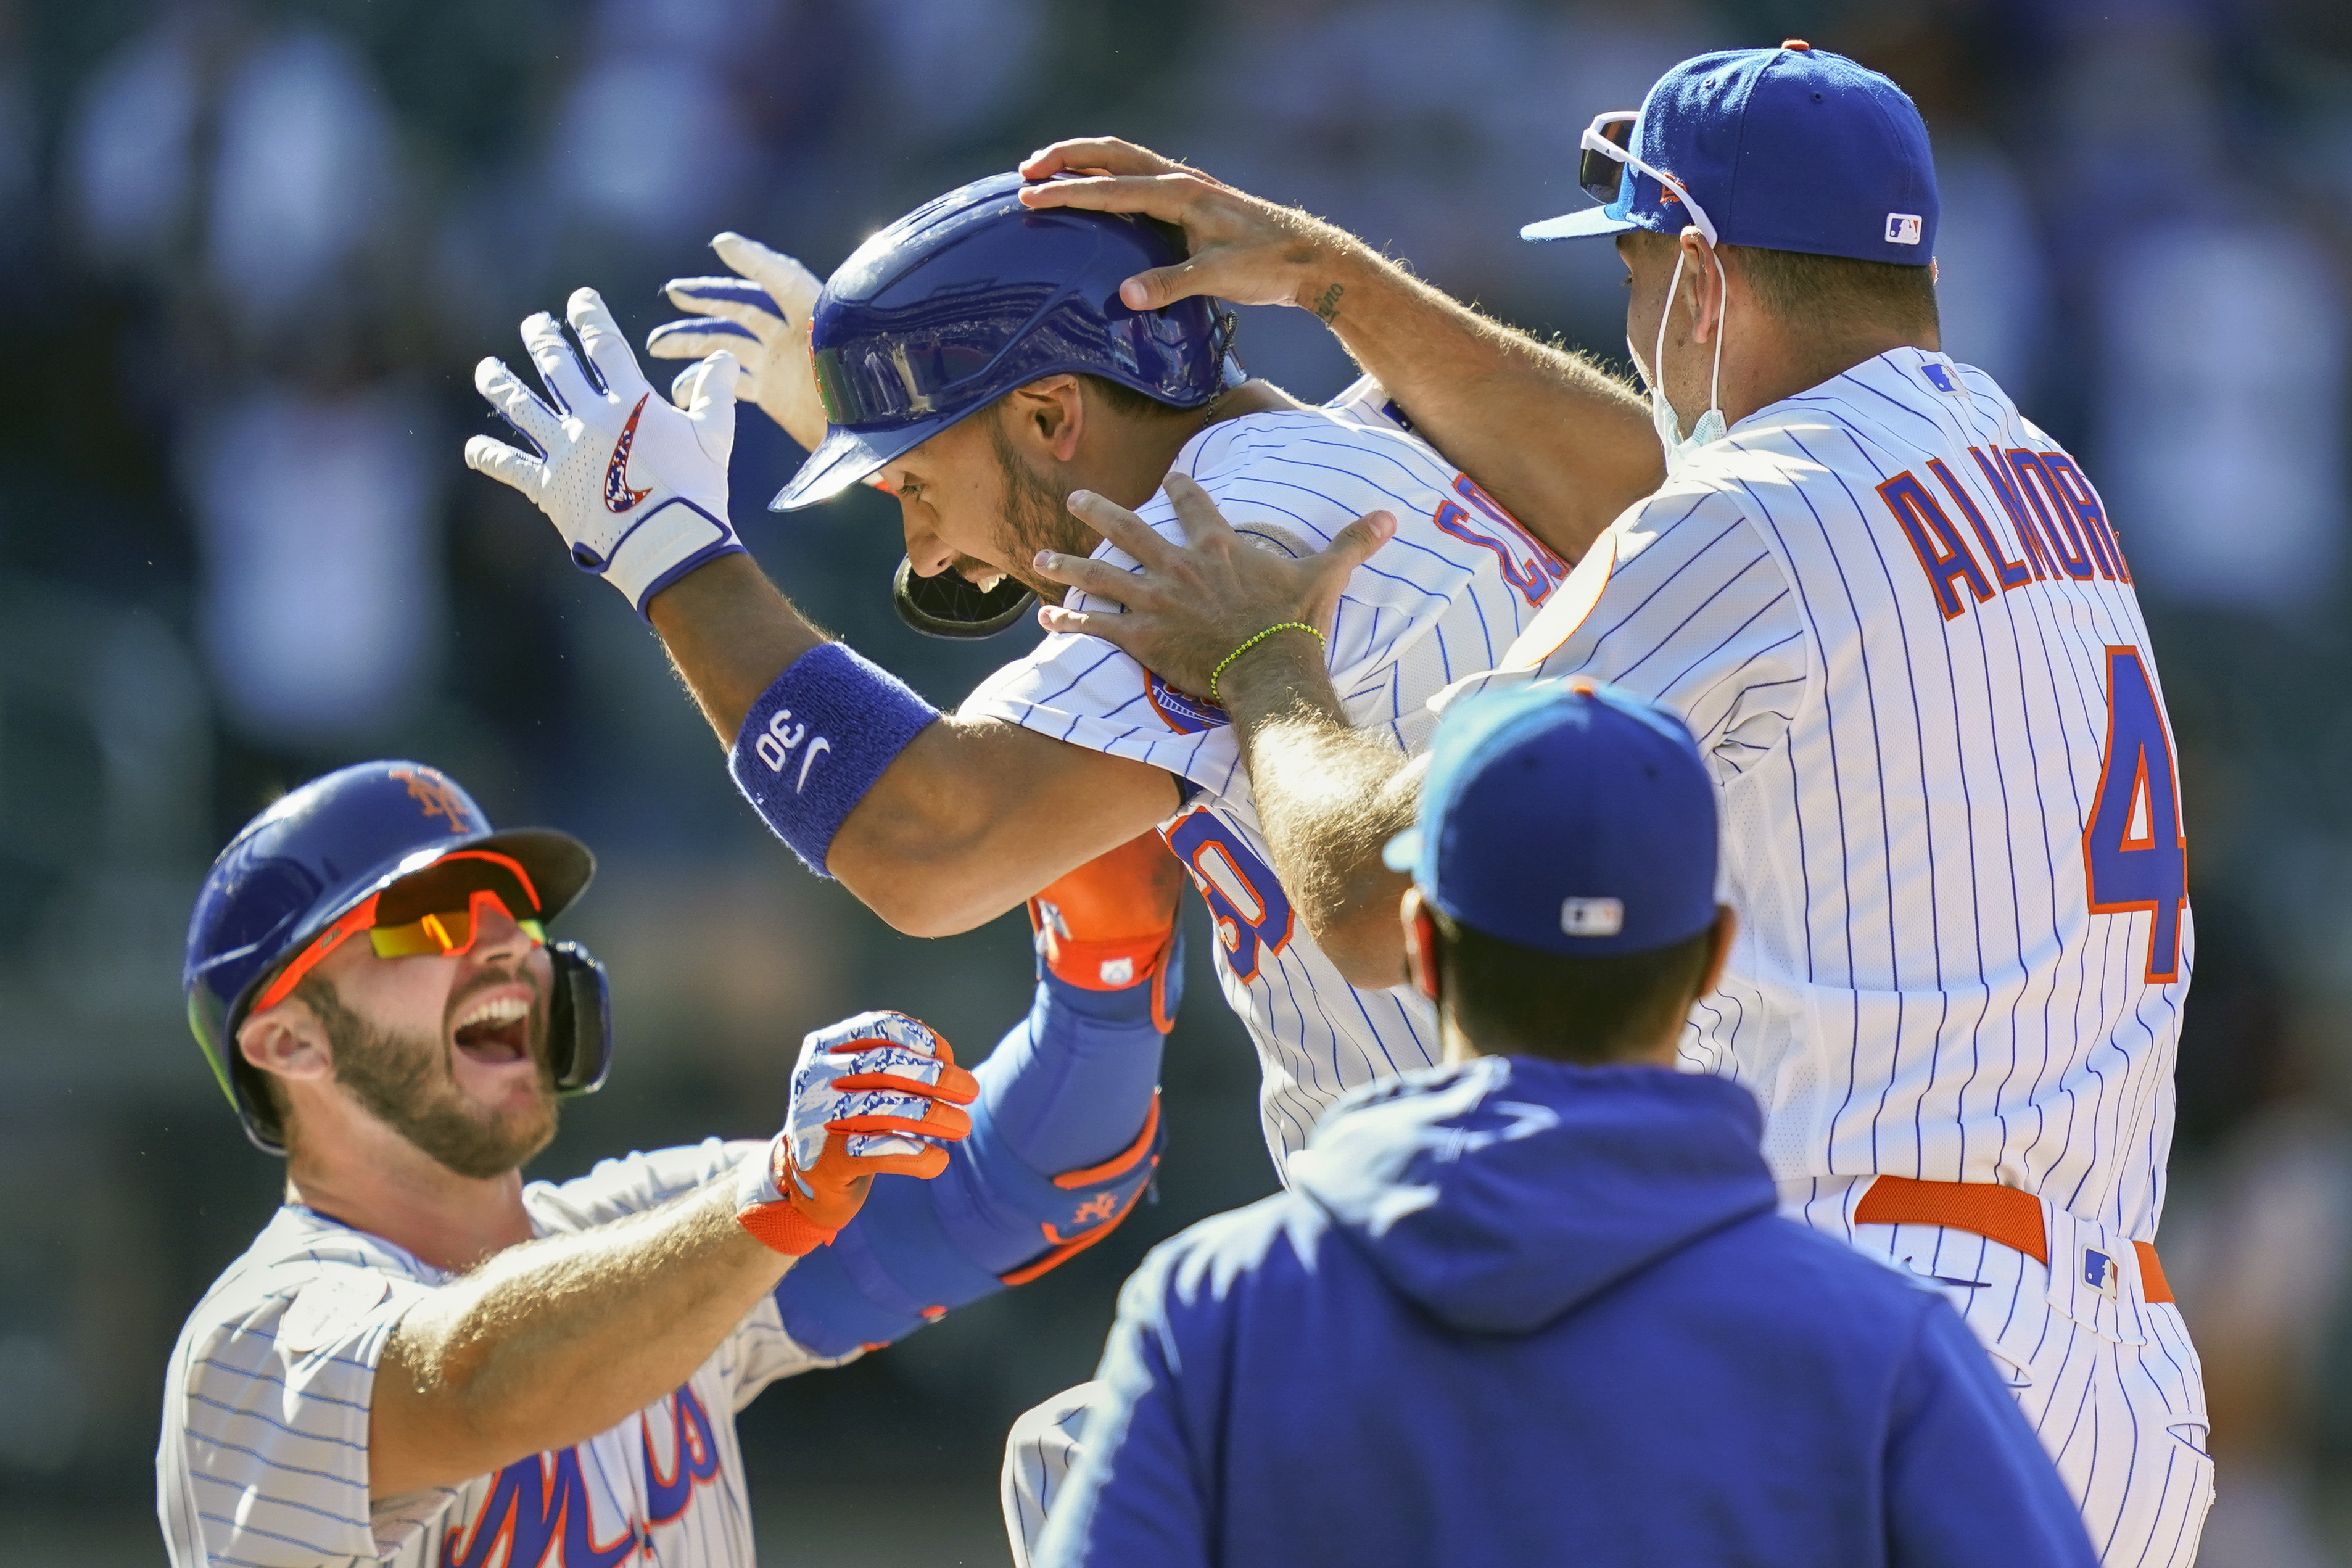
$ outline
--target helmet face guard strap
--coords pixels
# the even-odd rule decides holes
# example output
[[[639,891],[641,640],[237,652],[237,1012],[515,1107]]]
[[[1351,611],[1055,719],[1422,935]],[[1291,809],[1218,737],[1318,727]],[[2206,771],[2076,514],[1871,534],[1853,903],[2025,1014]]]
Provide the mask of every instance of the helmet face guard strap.
[[[916,632],[942,638],[970,639],[992,637],[1023,620],[1036,603],[1035,594],[1009,575],[992,589],[983,590],[951,571],[927,577],[912,574],[910,559],[903,557],[893,580],[893,604],[901,620]]]
[[[546,949],[554,969],[548,1014],[548,1051],[556,1089],[564,1097],[591,1094],[602,1087],[611,1066],[612,1053],[608,984],[604,967],[579,942],[567,941],[551,943]]]

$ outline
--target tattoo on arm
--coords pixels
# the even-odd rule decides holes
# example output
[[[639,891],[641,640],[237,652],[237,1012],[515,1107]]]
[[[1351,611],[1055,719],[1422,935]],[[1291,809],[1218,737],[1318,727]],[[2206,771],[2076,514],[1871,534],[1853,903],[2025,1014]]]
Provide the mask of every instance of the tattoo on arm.
[[[1345,291],[1343,285],[1334,282],[1321,294],[1312,308],[1315,314],[1328,324],[1335,321],[1339,312],[1339,302]]]

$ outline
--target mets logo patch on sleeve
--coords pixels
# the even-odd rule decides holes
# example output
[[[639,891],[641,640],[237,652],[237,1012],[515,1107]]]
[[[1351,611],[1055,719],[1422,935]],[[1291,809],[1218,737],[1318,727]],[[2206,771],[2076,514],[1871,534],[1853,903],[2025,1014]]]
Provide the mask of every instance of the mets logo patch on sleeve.
[[[1171,729],[1179,734],[1196,734],[1230,724],[1230,716],[1222,707],[1202,698],[1195,697],[1168,685],[1156,673],[1146,671],[1146,696],[1151,706]]]

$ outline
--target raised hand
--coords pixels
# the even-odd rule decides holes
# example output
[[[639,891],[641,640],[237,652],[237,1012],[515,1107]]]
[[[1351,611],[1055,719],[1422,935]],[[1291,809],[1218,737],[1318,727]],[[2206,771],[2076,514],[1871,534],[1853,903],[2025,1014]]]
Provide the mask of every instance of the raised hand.
[[[740,234],[726,231],[710,241],[713,251],[740,276],[676,279],[664,287],[668,300],[691,317],[656,328],[646,340],[647,353],[663,359],[699,359],[719,350],[731,350],[742,363],[736,389],[740,397],[753,402],[803,447],[813,449],[824,438],[827,421],[816,386],[809,344],[810,321],[822,281],[798,260]]]
[[[1340,292],[1328,276],[1333,260],[1361,244],[1339,229],[1305,214],[1248,195],[1175,161],[1114,137],[1058,142],[1029,156],[1019,171],[1035,184],[1022,192],[1023,203],[1033,207],[1069,206],[1108,212],[1138,212],[1183,227],[1189,255],[1182,263],[1143,272],[1125,281],[1119,297],[1132,310],[1158,309],[1192,295],[1213,295],[1238,304],[1292,305],[1315,310],[1328,321],[1337,310]]]
[[[1089,491],[1073,493],[1070,510],[1140,563],[1134,574],[1090,558],[1042,551],[1034,562],[1040,575],[1125,607],[1124,614],[1045,605],[1039,621],[1049,631],[1097,636],[1123,649],[1163,680],[1194,695],[1208,695],[1212,675],[1240,646],[1273,626],[1300,621],[1328,634],[1349,576],[1394,534],[1397,521],[1387,511],[1374,511],[1342,529],[1320,552],[1295,559],[1255,545],[1228,526],[1206,491],[1187,476],[1171,473],[1164,485],[1186,535],[1183,545],[1168,541],[1129,510]]]
[[[584,287],[571,295],[566,314],[587,358],[575,354],[551,314],[536,312],[520,324],[523,342],[548,396],[544,400],[495,356],[476,366],[476,387],[533,450],[528,452],[481,435],[469,438],[464,450],[467,465],[524,493],[554,521],[578,567],[612,582],[643,615],[650,599],[681,575],[719,556],[744,550],[728,520],[728,466],[734,433],[736,358],[722,349],[679,374],[668,402],[655,395],[599,294]]]
[[[918,1019],[896,1012],[872,1012],[806,1036],[794,1070],[787,1121],[763,1159],[744,1167],[738,1187],[738,1218],[747,1230],[775,1250],[798,1257],[831,1241],[860,1209],[876,1174],[904,1174],[929,1179],[947,1169],[947,1144],[969,1135],[972,1123],[961,1107],[976,1100],[979,1087],[969,1071],[955,1065],[949,1042]]]

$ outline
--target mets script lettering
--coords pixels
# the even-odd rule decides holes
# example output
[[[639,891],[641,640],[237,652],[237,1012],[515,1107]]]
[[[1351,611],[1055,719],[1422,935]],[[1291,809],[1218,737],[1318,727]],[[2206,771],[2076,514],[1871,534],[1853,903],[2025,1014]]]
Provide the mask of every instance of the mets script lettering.
[[[711,1420],[689,1386],[682,1386],[667,1400],[672,1435],[669,1474],[662,1473],[651,1426],[641,1415],[646,1517],[624,1522],[613,1537],[599,1541],[577,1447],[527,1457],[498,1473],[488,1499],[472,1522],[446,1531],[439,1558],[444,1568],[616,1568],[649,1542],[650,1530],[683,1515],[696,1486],[709,1483],[719,1471],[719,1453]]]

